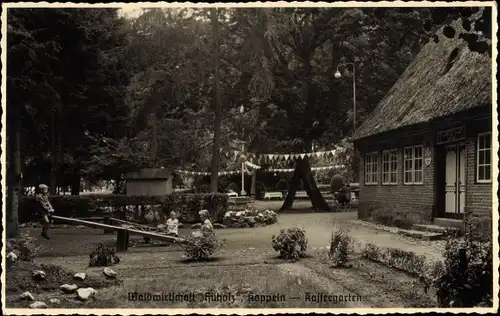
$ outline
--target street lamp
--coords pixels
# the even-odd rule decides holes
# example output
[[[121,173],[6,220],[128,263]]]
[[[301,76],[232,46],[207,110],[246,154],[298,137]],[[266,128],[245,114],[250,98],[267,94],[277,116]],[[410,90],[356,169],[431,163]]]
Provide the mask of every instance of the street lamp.
[[[338,67],[351,65],[353,70],[353,80],[352,84],[353,88],[353,128],[355,132],[356,130],[356,85],[355,78],[356,80],[355,73],[355,67],[354,63],[342,63],[344,64],[339,64],[335,73],[334,76],[337,80],[338,79],[342,77]]]
[[[242,153],[241,160],[241,191],[240,195],[243,196],[247,195],[246,194],[244,183],[245,175],[245,159],[246,157],[244,156],[245,148],[245,143],[243,139],[244,134],[244,130],[242,126],[242,138],[241,143],[242,147],[241,149]],[[240,113],[242,116],[243,119],[244,107],[242,104],[239,109]]]

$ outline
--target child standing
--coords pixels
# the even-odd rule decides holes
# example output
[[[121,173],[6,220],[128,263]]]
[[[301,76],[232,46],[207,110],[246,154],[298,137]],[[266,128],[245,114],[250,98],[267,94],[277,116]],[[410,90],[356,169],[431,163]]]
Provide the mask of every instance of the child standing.
[[[48,186],[44,184],[40,184],[38,187],[38,191],[36,195],[36,200],[38,203],[38,213],[41,217],[42,229],[41,236],[46,239],[50,239],[48,235],[48,231],[50,224],[50,217],[54,211],[54,210],[48,199]]]
[[[170,217],[167,219],[166,224],[167,235],[178,237],[178,229],[179,221],[175,212],[172,211],[170,214]]]

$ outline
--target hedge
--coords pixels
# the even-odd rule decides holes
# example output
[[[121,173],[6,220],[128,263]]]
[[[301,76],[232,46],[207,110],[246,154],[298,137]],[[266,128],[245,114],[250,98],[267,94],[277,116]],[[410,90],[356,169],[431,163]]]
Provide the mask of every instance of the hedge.
[[[57,215],[67,217],[79,217],[102,216],[106,213],[113,217],[125,219],[142,221],[145,215],[152,211],[155,216],[154,222],[160,222],[165,220],[171,211],[175,211],[178,215],[181,222],[190,223],[201,221],[197,212],[202,209],[207,209],[210,213],[213,221],[221,223],[228,206],[228,197],[224,194],[194,194],[188,193],[186,194],[176,194],[160,196],[138,196],[116,195],[104,195],[100,194],[92,195],[80,195],[76,196],[66,195],[61,195],[49,196],[49,200],[54,208]],[[30,196],[21,198],[19,213],[19,218],[20,222],[26,222],[36,220],[34,212],[37,203],[34,196]]]

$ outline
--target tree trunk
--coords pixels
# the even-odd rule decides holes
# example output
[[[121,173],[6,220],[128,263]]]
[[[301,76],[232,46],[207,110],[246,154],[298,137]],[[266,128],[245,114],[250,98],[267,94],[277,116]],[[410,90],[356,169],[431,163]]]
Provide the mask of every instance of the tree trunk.
[[[157,124],[157,120],[156,115],[153,111],[150,116],[151,130],[151,134],[152,132],[151,139],[151,153],[152,157],[155,162],[156,163],[158,155],[158,141]]]
[[[296,164],[296,166],[288,189],[288,192],[284,202],[280,210],[280,211],[287,210],[292,208],[296,192],[300,182],[300,178],[299,171]]]
[[[81,188],[81,177],[79,171],[80,170],[75,170],[72,177],[71,190],[71,195],[79,195]]]
[[[49,184],[49,191],[51,195],[55,195],[57,193],[56,188],[57,190],[57,157],[58,151],[57,153],[56,138],[56,128],[55,126],[56,122],[55,117],[55,113],[56,109],[53,106],[51,114],[51,166]]]
[[[319,189],[316,184],[315,180],[313,176],[309,162],[306,158],[297,160],[296,166],[294,172],[288,191],[287,196],[280,210],[287,210],[292,208],[295,195],[301,179],[303,183],[305,188],[305,189],[309,196],[314,209],[317,210],[329,211],[330,207],[322,195]]]
[[[316,184],[316,182],[312,173],[310,165],[308,159],[300,159],[297,164],[300,171],[301,171],[303,184],[310,198],[312,205],[315,210],[329,211],[330,207],[322,195],[319,189]]]
[[[252,172],[251,183],[251,188],[250,192],[251,196],[252,199],[256,199],[256,184],[257,172],[255,168]]]
[[[8,154],[10,157],[10,167],[8,171],[7,194],[6,224],[7,224],[6,230],[7,238],[11,238],[15,237],[19,234],[18,211],[22,185],[21,162],[21,136],[19,122],[15,122],[12,130],[8,139],[9,143],[9,150]]]
[[[216,8],[211,8],[211,20],[214,39],[213,45],[214,53],[214,69],[215,91],[215,111],[214,134],[211,168],[211,183],[210,187],[212,192],[217,192],[218,188],[217,184],[218,180],[219,162],[219,150],[221,142],[221,120],[222,112],[220,98],[220,85],[219,62],[219,42],[217,10]]]

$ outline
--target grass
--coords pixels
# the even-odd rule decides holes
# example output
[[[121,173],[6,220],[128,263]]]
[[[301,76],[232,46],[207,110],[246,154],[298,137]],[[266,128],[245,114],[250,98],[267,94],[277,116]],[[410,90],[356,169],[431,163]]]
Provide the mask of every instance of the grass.
[[[48,303],[49,298],[59,298],[61,305],[49,307],[70,308],[220,308],[228,307],[251,308],[283,308],[422,307],[436,306],[433,294],[425,294],[412,277],[379,264],[367,261],[354,254],[347,264],[347,268],[333,269],[326,260],[328,251],[314,250],[312,245],[306,254],[310,255],[294,264],[275,259],[277,253],[272,250],[270,236],[278,231],[280,227],[287,227],[302,223],[310,234],[310,243],[318,247],[324,238],[324,245],[328,244],[330,214],[313,214],[283,215],[278,225],[256,229],[220,229],[220,236],[229,240],[228,247],[214,261],[203,263],[187,263],[182,261],[183,250],[178,246],[156,247],[140,243],[125,253],[118,253],[121,262],[113,268],[118,274],[119,283],[114,284],[102,277],[102,269],[88,268],[88,255],[100,241],[113,246],[115,235],[103,235],[101,230],[68,228],[52,230],[52,240],[41,240],[42,254],[34,262],[57,264],[61,266],[53,280],[37,290],[37,284],[24,287],[15,285],[24,283],[16,280],[31,278],[31,272],[37,265],[28,266],[18,275],[15,270],[7,270],[7,307],[27,307],[30,303],[17,299],[24,288],[31,289],[36,299]],[[62,283],[74,283],[72,270],[87,273],[86,283],[81,285],[97,289],[96,299],[85,302],[77,301],[74,294],[67,295],[58,290]],[[315,293],[325,293],[334,296],[356,295],[361,297],[361,302],[305,302],[306,292]],[[194,301],[175,302],[161,299],[163,293],[191,294],[197,294]],[[261,302],[249,300],[249,292],[259,295],[284,295],[285,300]],[[129,293],[156,293],[161,300],[129,300]],[[231,301],[202,301],[207,293],[228,297]],[[345,214],[332,214],[335,218],[344,220]],[[39,234],[39,230],[28,229],[31,234]],[[143,238],[133,238],[139,242]]]
[[[82,303],[76,301],[71,297],[66,297],[62,294],[56,297],[60,299],[62,304],[57,307],[75,308],[77,303],[84,308],[298,308],[302,307],[319,308],[339,308],[346,307],[345,302],[304,302],[306,292],[315,293],[324,292],[324,289],[310,280],[298,278],[275,265],[254,265],[238,267],[226,267],[222,269],[216,266],[202,267],[178,267],[177,269],[165,272],[163,277],[141,277],[126,279],[121,286],[98,289],[95,300]],[[173,301],[169,294],[180,296],[190,300],[182,301]],[[137,297],[142,296],[145,300],[133,300],[133,293],[137,293]],[[206,301],[208,297],[212,301]]]
[[[346,268],[332,268],[330,263],[326,258],[328,253],[324,252],[324,259],[320,261],[319,256],[309,257],[301,261],[301,264],[312,271],[328,278],[331,282],[335,282],[339,284],[347,290],[351,291],[362,297],[363,301],[371,307],[416,308],[437,307],[437,302],[434,290],[424,293],[424,288],[417,278],[407,274],[407,273],[393,269],[382,264],[363,259],[359,253],[352,254]]]

